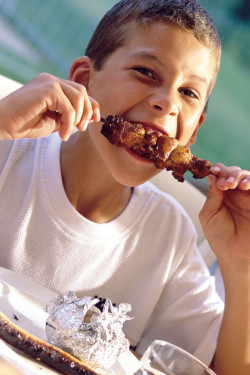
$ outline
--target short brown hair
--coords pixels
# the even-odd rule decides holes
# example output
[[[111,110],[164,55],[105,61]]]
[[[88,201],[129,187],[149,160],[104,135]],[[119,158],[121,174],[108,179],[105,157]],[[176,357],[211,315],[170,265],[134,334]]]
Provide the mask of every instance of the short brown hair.
[[[219,35],[214,22],[206,10],[195,0],[121,0],[110,9],[102,19],[96,29],[86,49],[86,55],[92,59],[95,69],[99,71],[110,54],[111,54],[118,48],[124,45],[128,32],[129,26],[133,21],[138,25],[146,26],[154,22],[161,22],[174,24],[179,27],[193,34],[197,40],[211,50],[215,57],[216,64],[214,77],[216,77],[219,68],[221,53],[221,44]]]

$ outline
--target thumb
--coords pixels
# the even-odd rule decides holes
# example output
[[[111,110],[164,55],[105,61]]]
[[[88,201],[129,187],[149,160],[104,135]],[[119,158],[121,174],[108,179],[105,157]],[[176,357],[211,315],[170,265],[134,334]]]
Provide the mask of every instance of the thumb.
[[[223,200],[223,191],[219,190],[216,185],[216,176],[209,174],[207,178],[209,186],[209,189],[207,194],[207,198],[203,207],[200,213],[200,217],[201,221],[205,221],[206,222],[218,212],[221,208]]]

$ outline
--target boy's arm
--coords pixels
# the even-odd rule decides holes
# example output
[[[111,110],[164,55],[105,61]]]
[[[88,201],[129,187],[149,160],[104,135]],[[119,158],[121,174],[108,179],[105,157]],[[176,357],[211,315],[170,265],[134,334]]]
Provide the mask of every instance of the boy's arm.
[[[89,122],[96,121],[100,121],[100,113],[98,103],[93,99],[89,97],[84,86],[74,82],[58,78],[46,73],[42,73],[25,85],[16,91],[0,101],[0,139],[33,138],[37,138],[46,136],[58,130],[60,137],[64,140],[68,139],[74,127],[76,127],[80,130],[85,130]]]
[[[212,169],[213,175],[208,176],[208,180],[210,185],[207,200],[200,214],[200,218],[203,228],[211,247],[217,256],[223,279],[225,288],[225,308],[223,320],[219,334],[217,347],[213,363],[213,369],[219,375],[246,375],[250,374],[250,172],[241,170],[237,167],[226,168],[223,164],[216,164]]]

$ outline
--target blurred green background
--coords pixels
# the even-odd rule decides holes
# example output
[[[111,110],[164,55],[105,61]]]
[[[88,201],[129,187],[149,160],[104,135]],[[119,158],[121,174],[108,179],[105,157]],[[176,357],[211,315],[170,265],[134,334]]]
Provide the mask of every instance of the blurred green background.
[[[118,1],[111,0],[0,0],[0,73],[24,83],[42,71],[46,71],[61,77],[67,78],[69,68],[73,60],[84,53],[85,48],[97,24],[105,12]],[[196,143],[192,148],[193,153],[212,162],[221,162],[227,165],[238,165],[244,169],[250,169],[250,96],[249,92],[250,80],[250,0],[200,0],[201,4],[207,9],[216,22],[222,41],[223,50],[221,67],[216,84],[209,103],[207,119],[198,136]],[[205,181],[191,181],[202,187]]]

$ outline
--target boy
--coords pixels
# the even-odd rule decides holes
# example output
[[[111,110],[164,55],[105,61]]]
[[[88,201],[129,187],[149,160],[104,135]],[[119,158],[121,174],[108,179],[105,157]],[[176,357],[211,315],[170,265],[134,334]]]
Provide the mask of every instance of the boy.
[[[149,129],[175,137],[184,145],[193,145],[198,130],[205,120],[205,107],[215,82],[220,60],[220,41],[212,20],[196,1],[124,0],[115,5],[101,21],[86,51],[86,56],[79,57],[72,65],[68,81],[43,74],[1,102],[1,139],[26,138],[22,140],[1,142],[0,177],[1,195],[1,266],[15,270],[58,292],[74,289],[79,296],[88,295],[111,299],[113,303],[131,302],[133,319],[125,327],[126,336],[139,353],[143,352],[153,339],[167,340],[191,352],[213,368],[219,374],[249,374],[250,357],[249,308],[250,240],[249,235],[250,205],[249,198],[250,172],[218,164],[211,168],[209,195],[201,214],[201,221],[210,244],[218,258],[226,289],[225,311],[222,323],[223,305],[214,291],[213,283],[197,252],[193,227],[184,211],[167,195],[159,191],[146,181],[159,172],[150,162],[124,149],[113,146],[101,135],[100,110],[102,115],[117,114],[132,122],[139,122]],[[61,143],[57,133],[43,137],[57,130],[65,142]],[[81,130],[70,135],[74,126]]]

